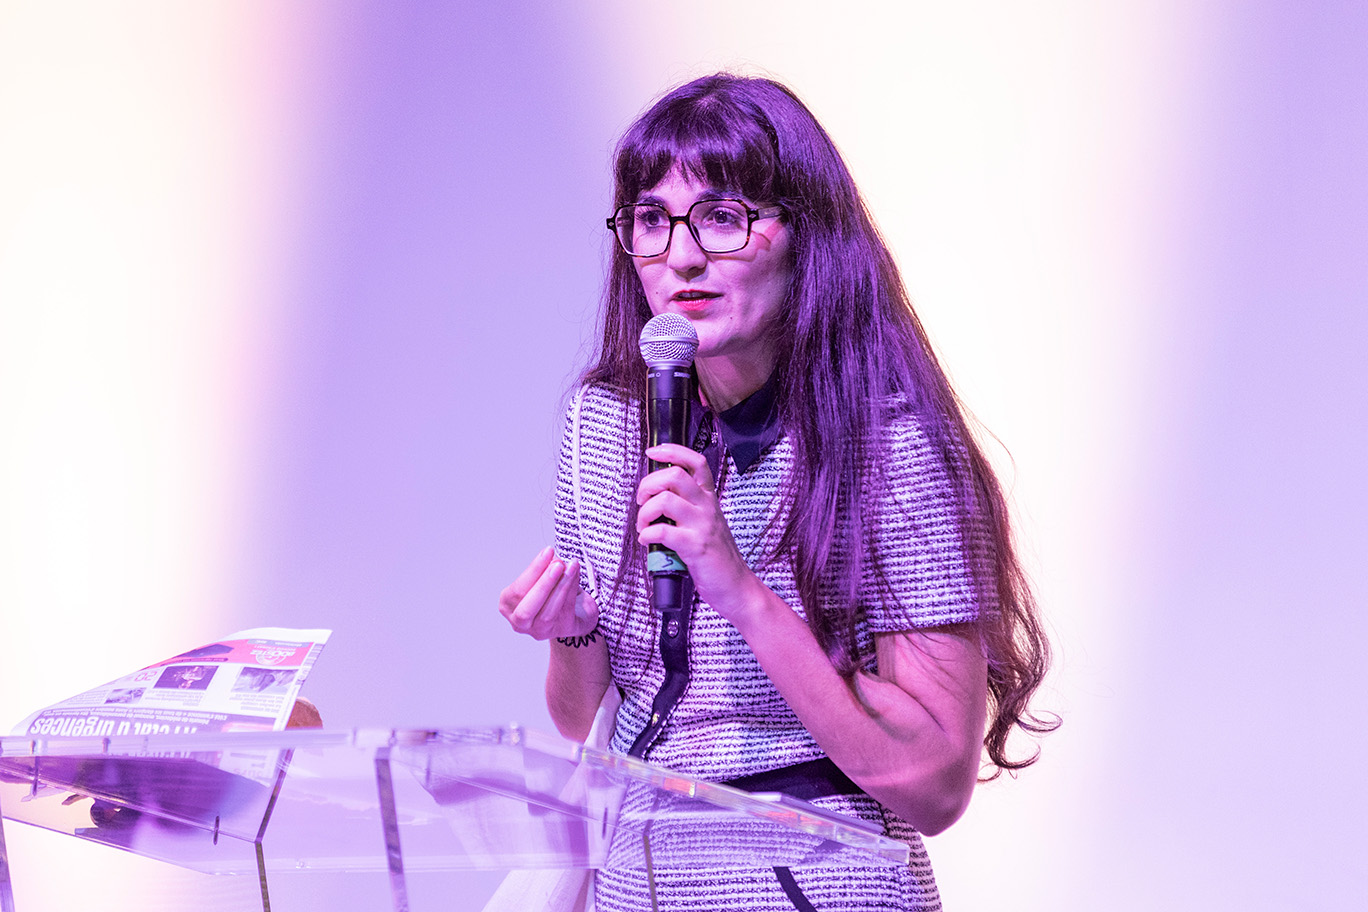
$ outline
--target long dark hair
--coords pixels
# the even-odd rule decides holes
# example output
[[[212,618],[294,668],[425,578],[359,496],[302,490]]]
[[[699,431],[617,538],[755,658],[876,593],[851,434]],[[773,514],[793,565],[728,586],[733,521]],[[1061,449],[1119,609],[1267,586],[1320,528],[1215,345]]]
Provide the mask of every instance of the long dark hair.
[[[795,94],[773,80],[719,74],[692,81],[666,94],[631,126],[616,148],[614,207],[634,202],[676,167],[700,183],[740,193],[749,200],[781,205],[793,238],[792,283],[777,338],[777,384],[783,426],[793,443],[796,463],[785,493],[788,511],[776,551],[790,556],[811,630],[841,674],[850,679],[871,660],[858,654],[859,590],[867,561],[879,570],[879,557],[863,544],[879,478],[867,478],[867,466],[878,465],[886,424],[910,412],[940,456],[958,501],[966,559],[977,568],[980,606],[979,632],[988,664],[989,720],[984,747],[999,773],[1034,763],[1036,755],[1013,761],[1005,748],[1013,726],[1035,733],[1052,730],[1059,722],[1031,715],[1028,704],[1048,668],[1049,652],[1030,587],[1013,547],[1008,510],[998,481],[967,425],[965,415],[909,301],[899,273],[835,145]],[[601,340],[582,382],[607,385],[638,401],[646,396],[637,337],[651,313],[630,258],[615,246],[605,294]],[[971,529],[986,530],[987,548],[967,540]],[[988,560],[971,561],[971,552],[986,550]]]

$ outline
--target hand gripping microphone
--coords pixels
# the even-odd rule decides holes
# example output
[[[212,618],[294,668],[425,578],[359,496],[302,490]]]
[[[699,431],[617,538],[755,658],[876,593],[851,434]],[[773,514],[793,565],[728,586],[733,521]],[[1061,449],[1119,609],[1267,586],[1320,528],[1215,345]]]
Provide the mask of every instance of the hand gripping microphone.
[[[639,348],[647,367],[647,421],[649,446],[671,443],[687,446],[694,382],[691,366],[698,347],[697,333],[689,320],[678,313],[662,313],[649,320],[641,331]],[[687,568],[674,551],[653,543],[648,549],[647,567],[651,581],[651,604],[658,611],[677,611],[692,604],[693,587]],[[648,470],[655,471],[667,465],[651,459]]]

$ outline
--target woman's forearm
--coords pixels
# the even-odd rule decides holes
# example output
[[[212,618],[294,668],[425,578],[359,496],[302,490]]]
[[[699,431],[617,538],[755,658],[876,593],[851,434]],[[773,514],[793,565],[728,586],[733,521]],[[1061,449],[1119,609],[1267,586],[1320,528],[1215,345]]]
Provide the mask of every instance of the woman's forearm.
[[[560,734],[573,740],[582,741],[587,737],[598,707],[611,681],[611,674],[607,649],[602,634],[596,633],[593,641],[579,646],[567,645],[556,640],[550,642],[550,657],[545,688],[548,711]]]

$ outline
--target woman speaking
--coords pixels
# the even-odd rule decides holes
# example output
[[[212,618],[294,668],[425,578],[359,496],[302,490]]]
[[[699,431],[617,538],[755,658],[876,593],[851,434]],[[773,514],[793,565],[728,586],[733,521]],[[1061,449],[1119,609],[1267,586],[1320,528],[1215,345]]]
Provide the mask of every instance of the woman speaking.
[[[572,395],[560,460],[556,502],[556,538],[500,596],[500,610],[516,632],[552,641],[546,691],[551,716],[563,735],[583,740],[609,687],[621,695],[611,746],[692,776],[759,791],[786,791],[838,812],[875,822],[913,850],[908,868],[824,868],[655,872],[659,909],[939,909],[937,890],[920,836],[941,832],[963,814],[979,776],[1029,765],[1006,752],[1012,729],[1049,730],[1027,707],[1047,668],[1048,647],[1012,541],[1005,498],[913,310],[896,268],[834,144],[804,105],[785,87],[767,79],[717,75],[693,81],[665,95],[629,128],[616,150],[613,229],[617,242],[605,293],[598,349]],[[646,374],[637,343],[647,321],[660,314],[682,315],[696,332],[697,403],[685,443],[647,445]],[[671,549],[687,568],[694,592],[683,616],[688,671],[668,674],[660,650],[662,614],[650,607],[646,545]],[[597,874],[596,903],[603,910],[641,909],[641,886],[628,873],[605,869]],[[667,701],[667,678],[684,679]]]

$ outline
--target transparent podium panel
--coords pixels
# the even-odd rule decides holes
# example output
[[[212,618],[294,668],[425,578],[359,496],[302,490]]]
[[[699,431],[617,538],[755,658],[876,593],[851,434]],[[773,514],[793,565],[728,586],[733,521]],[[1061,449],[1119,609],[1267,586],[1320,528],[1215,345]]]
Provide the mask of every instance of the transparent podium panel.
[[[212,875],[234,875],[247,879],[263,908],[289,912],[297,885],[282,890],[282,875],[341,876],[341,882],[383,883],[383,908],[423,910],[422,896],[449,897],[451,892],[429,886],[435,878],[518,869],[652,869],[907,864],[908,847],[866,824],[782,795],[752,795],[515,726],[495,729],[311,731],[50,739],[0,738],[0,808],[4,820],[18,821]],[[9,884],[25,875],[10,865],[0,828],[0,910],[15,908]]]

